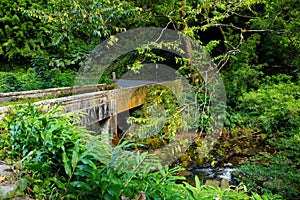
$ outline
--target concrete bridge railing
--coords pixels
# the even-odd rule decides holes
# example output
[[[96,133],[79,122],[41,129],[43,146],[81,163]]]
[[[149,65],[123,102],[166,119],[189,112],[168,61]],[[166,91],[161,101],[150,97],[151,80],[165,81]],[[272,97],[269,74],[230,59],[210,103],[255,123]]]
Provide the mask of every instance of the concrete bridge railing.
[[[80,88],[72,88],[72,92],[77,94],[71,96],[63,97],[35,102],[34,105],[49,105],[51,108],[61,102],[64,112],[79,112],[83,113],[80,125],[86,126],[89,129],[101,133],[109,134],[113,136],[117,136],[117,114],[142,105],[145,101],[147,89],[154,85],[162,85],[175,92],[180,92],[182,88],[181,81],[168,81],[170,82],[157,83],[153,84],[129,87],[130,88],[122,88],[110,90],[102,90],[106,87],[102,85],[87,86]],[[0,121],[9,109],[10,106],[0,107]],[[61,89],[51,89],[43,93],[45,95],[55,91],[60,94]],[[7,92],[6,97],[10,96],[14,99],[19,94],[8,93]],[[34,96],[35,91],[27,91],[25,95]],[[85,93],[78,94],[76,90],[87,91],[93,91]],[[62,90],[70,92],[70,88]],[[0,93],[0,98],[5,95]]]
[[[24,91],[16,92],[0,93],[0,104],[7,102],[12,102],[21,100],[26,99],[45,98],[46,97],[57,98],[61,97],[70,96],[74,94],[74,91],[76,91],[76,94],[80,94],[98,91],[102,91],[110,89],[112,89],[111,87],[106,85],[107,84],[98,84],[96,85],[78,86],[70,87],[56,88],[44,89],[36,90]]]

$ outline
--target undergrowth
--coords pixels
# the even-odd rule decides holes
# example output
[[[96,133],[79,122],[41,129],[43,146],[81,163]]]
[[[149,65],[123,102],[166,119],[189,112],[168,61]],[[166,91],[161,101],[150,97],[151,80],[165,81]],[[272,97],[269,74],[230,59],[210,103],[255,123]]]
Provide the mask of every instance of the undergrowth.
[[[136,198],[141,192],[145,193],[147,199],[227,199],[266,199],[265,197],[250,193],[243,187],[233,189],[216,188],[198,184],[200,179],[196,178],[196,187],[192,186],[183,180],[186,178],[176,175],[183,168],[163,166],[153,157],[149,154],[124,150],[134,145],[126,141],[113,148],[107,142],[107,137],[103,135],[93,136],[84,128],[76,125],[79,119],[79,115],[71,114],[63,114],[59,106],[51,108],[47,107],[36,107],[29,105],[27,106],[17,106],[11,109],[1,122],[0,146],[1,150],[1,159],[14,166],[15,171],[18,171],[18,189],[15,196],[28,195],[37,199],[118,199],[122,197]],[[277,196],[270,196],[274,199],[281,199]],[[184,183],[177,185],[178,180]]]

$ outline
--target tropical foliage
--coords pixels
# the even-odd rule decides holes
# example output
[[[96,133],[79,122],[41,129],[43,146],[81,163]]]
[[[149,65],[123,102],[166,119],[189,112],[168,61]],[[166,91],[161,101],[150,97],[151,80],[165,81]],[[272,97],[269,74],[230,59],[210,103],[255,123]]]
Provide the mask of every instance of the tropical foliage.
[[[145,158],[146,154],[137,155],[129,151],[120,151],[133,145],[125,142],[105,154],[109,159],[100,158],[93,152],[93,148],[101,150],[109,147],[103,142],[93,143],[85,130],[75,126],[76,116],[60,116],[57,108],[48,113],[44,109],[31,107],[14,109],[1,123],[1,156],[7,160],[20,161],[20,169],[25,174],[20,181],[20,193],[27,193],[38,198],[58,198],[60,194],[67,198],[83,198],[87,197],[113,199],[123,196],[134,198],[143,190],[149,198],[157,199],[162,198],[211,198],[208,193],[220,195],[215,197],[227,199],[227,195],[241,195],[235,198],[244,198],[252,192],[267,193],[261,197],[253,193],[252,199],[280,198],[271,194],[280,194],[286,199],[293,199],[299,196],[299,160],[300,106],[299,97],[300,73],[299,69],[300,61],[300,6],[297,0],[272,1],[268,0],[236,0],[230,1],[220,0],[163,0],[154,1],[138,0],[133,1],[83,0],[74,1],[64,0],[17,0],[13,2],[6,0],[0,0],[0,92],[7,92],[55,87],[71,86],[77,71],[89,52],[101,42],[117,33],[136,28],[153,26],[178,30],[203,47],[211,56],[223,79],[226,89],[228,107],[224,130],[216,147],[205,159],[197,160],[197,151],[201,146],[200,140],[195,142],[190,157],[200,166],[206,163],[217,165],[223,162],[216,157],[228,158],[231,152],[243,154],[242,149],[255,143],[256,151],[260,155],[244,155],[249,157],[247,164],[241,165],[235,177],[239,182],[243,182],[251,192],[236,193],[230,190],[213,189],[205,186],[177,185],[174,181],[183,179],[175,174],[179,168],[171,169],[161,166],[153,173],[145,166],[144,171],[131,173],[118,170],[107,163],[116,163],[113,159],[120,158],[117,162],[122,162],[123,153],[135,159],[131,164],[135,165]],[[111,72],[115,71],[118,78],[130,70],[137,72],[145,63],[152,62],[164,64],[171,66],[184,76],[197,92],[200,107],[209,110],[205,96],[201,89],[204,83],[203,78],[191,65],[189,61],[158,49],[139,48],[116,59],[98,82],[109,82]],[[157,125],[150,117],[155,115],[155,108],[164,108],[170,116],[176,112],[177,101],[170,101],[174,96],[168,92],[160,88],[153,90],[147,106],[136,112],[130,122],[138,124],[144,123],[148,129]],[[159,133],[162,139],[168,140],[179,130],[182,124],[180,115],[175,115],[175,120],[169,119]],[[199,119],[200,136],[204,138],[208,122]],[[207,111],[202,119],[210,116]],[[263,151],[259,145],[264,146]]]
[[[113,148],[105,141],[105,136],[91,136],[89,132],[82,127],[76,126],[79,118],[74,114],[62,115],[59,105],[53,108],[47,107],[43,108],[29,105],[25,106],[17,106],[9,112],[1,123],[2,130],[0,135],[1,159],[14,164],[15,169],[23,176],[18,177],[18,188],[17,195],[21,196],[26,193],[37,199],[118,199],[122,196],[133,198],[144,192],[147,199],[209,199],[214,198],[229,199],[251,199],[247,194],[245,188],[240,187],[235,190],[214,188],[209,186],[201,186],[197,176],[195,188],[188,183],[178,184],[174,182],[186,179],[176,174],[183,168],[177,167],[171,169],[167,166],[162,166],[146,153],[136,153],[125,149],[138,144],[132,144],[124,142]],[[261,199],[259,195],[253,193],[252,199]],[[275,199],[280,199],[280,196],[268,195]]]

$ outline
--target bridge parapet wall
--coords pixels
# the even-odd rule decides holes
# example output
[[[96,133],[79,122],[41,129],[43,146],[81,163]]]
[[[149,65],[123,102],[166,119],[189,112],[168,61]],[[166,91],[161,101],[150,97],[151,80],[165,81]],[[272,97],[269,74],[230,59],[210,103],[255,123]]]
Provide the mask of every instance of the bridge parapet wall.
[[[36,90],[24,91],[16,92],[0,93],[0,104],[6,102],[12,102],[27,99],[44,98],[49,97],[56,98],[74,95],[74,93],[76,94],[80,94],[92,92],[108,90],[108,89],[112,89],[111,87],[106,85],[107,84],[96,84],[98,85],[77,86],[71,87],[55,88]]]
[[[46,105],[50,108],[60,103],[61,103],[63,108],[64,112],[80,112],[82,113],[80,125],[85,126],[91,129],[96,129],[92,127],[103,127],[103,132],[108,134],[115,135],[117,130],[117,114],[126,111],[144,104],[146,97],[147,89],[155,85],[162,85],[168,88],[176,93],[182,91],[182,85],[180,81],[170,81],[168,82],[126,88],[102,91],[92,92],[63,97],[35,102],[34,105]],[[9,109],[10,106],[6,106],[4,107],[0,107],[0,121],[5,114]],[[26,94],[30,95],[34,94],[34,91],[27,91]],[[100,87],[95,85],[94,87],[88,86],[90,90],[90,88]],[[104,119],[105,123],[101,123]]]

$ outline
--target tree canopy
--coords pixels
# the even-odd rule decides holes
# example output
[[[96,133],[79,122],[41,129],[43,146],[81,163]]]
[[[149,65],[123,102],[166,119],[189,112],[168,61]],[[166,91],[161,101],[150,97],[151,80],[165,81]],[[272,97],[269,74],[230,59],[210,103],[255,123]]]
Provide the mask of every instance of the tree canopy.
[[[299,94],[300,73],[300,2],[296,0],[133,0],[73,0],[16,0],[12,2],[8,0],[0,0],[0,92],[6,92],[44,88],[70,86],[74,83],[74,78],[82,62],[95,47],[106,39],[112,39],[115,34],[142,27],[156,27],[175,30],[189,37],[208,52],[222,77],[225,85],[227,98],[227,116],[220,142],[216,145],[219,149],[212,152],[211,157],[206,158],[206,163],[218,163],[217,156],[227,158],[225,154],[234,149],[246,138],[256,138],[257,143],[264,144],[266,149],[257,156],[250,159],[247,165],[243,165],[238,179],[256,192],[261,193],[268,192],[279,193],[290,200],[299,195],[299,149],[298,144],[300,136],[299,122],[300,110]],[[153,62],[169,65],[179,71],[194,86],[201,82],[201,75],[192,68],[189,61],[158,49],[139,48],[116,59],[107,70],[98,82],[109,82],[111,72],[115,71],[119,79],[127,70],[137,70],[145,63]],[[176,103],[167,101],[173,95],[156,90],[150,99],[169,109],[171,113],[177,113],[173,108]],[[180,127],[180,121],[169,120],[163,136],[175,133]],[[142,107],[142,113],[135,113],[140,119],[132,118],[133,123],[149,122],[148,116],[150,111]],[[195,157],[201,142],[196,142],[193,152]],[[273,176],[272,180],[265,180],[260,175]],[[197,159],[197,165],[203,165],[204,160]],[[199,99],[206,95],[200,92]],[[252,144],[246,141],[246,146]],[[272,169],[275,174],[269,174]],[[284,175],[284,170],[290,173]],[[284,191],[279,189],[284,185]],[[161,103],[162,99],[168,103]]]

